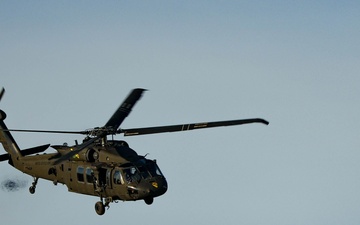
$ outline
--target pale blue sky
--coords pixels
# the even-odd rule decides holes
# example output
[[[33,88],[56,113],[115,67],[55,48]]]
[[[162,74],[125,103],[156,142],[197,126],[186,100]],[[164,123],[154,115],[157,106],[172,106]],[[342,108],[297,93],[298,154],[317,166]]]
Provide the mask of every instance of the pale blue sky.
[[[140,154],[150,153],[149,158],[156,158],[169,183],[169,192],[155,200],[153,205],[147,206],[142,201],[113,204],[103,217],[97,216],[93,207],[98,198],[68,193],[67,187],[40,180],[35,195],[30,195],[27,188],[17,192],[0,192],[0,215],[3,224],[62,224],[66,223],[77,224],[121,223],[125,224],[272,224],[276,225],[343,224],[359,224],[360,196],[360,105],[358,99],[360,95],[360,3],[355,1],[117,1],[0,1],[0,83],[7,91],[0,106],[9,116],[5,121],[9,128],[79,130],[103,125],[132,88],[140,87],[149,89],[121,127],[126,128],[218,120],[262,117],[270,121],[269,127],[257,124],[189,132],[132,137],[124,139]],[[15,133],[14,137],[22,149],[48,143],[54,144],[71,143],[82,136],[30,134]],[[0,163],[0,180],[12,177],[28,180],[30,186],[31,178],[15,170],[6,163]]]

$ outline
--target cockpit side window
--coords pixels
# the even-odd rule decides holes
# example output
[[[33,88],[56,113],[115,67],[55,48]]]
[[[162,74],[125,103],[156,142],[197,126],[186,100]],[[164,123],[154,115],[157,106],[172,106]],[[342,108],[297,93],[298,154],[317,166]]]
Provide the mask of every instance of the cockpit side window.
[[[130,183],[135,182],[139,182],[141,179],[141,177],[138,171],[135,167],[129,167],[131,168],[126,168],[123,170],[126,182]]]

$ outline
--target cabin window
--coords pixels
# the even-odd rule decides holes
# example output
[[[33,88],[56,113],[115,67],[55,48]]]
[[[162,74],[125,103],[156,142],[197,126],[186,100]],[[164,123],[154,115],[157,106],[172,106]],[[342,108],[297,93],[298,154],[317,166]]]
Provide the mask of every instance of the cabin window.
[[[84,182],[84,168],[80,166],[77,168],[77,178],[79,182]]]
[[[121,175],[121,172],[117,170],[117,171],[114,172],[113,181],[114,179],[114,184],[124,184],[124,182]]]
[[[93,171],[91,168],[87,168],[86,171],[86,181],[89,183],[93,183],[94,182]]]

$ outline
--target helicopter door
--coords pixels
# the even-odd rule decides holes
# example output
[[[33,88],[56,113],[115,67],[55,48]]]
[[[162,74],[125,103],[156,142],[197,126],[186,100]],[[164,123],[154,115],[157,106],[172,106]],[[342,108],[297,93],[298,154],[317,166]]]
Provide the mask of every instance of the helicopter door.
[[[102,187],[103,186],[106,184],[107,184],[106,179],[107,173],[107,169],[105,168],[100,168],[98,169],[99,173],[99,183]]]
[[[106,181],[107,187],[112,188],[112,184],[111,179],[112,169],[107,169],[106,176]]]

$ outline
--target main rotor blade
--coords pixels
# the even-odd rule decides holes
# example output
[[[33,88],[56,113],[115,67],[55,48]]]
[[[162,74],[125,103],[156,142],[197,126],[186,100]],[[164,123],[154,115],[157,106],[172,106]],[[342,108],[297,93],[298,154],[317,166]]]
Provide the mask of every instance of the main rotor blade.
[[[185,131],[199,129],[216,127],[225,126],[241,125],[245,124],[254,123],[262,123],[268,126],[269,122],[263,119],[259,118],[254,118],[252,119],[233,120],[225,121],[210,122],[196,123],[188,124],[174,125],[166,126],[150,127],[144,128],[124,129],[118,130],[118,133],[124,133],[124,136],[127,136],[142,135],[159,133],[172,132]]]
[[[46,130],[34,130],[18,129],[6,129],[6,130],[4,129],[3,131],[20,132],[25,132],[42,133],[51,133],[68,134],[87,134],[87,132],[85,131],[62,131]]]
[[[105,125],[105,127],[111,127],[115,130],[117,130],[118,129],[120,125],[129,114],[136,103],[141,97],[143,92],[146,90],[142,89],[138,88],[139,89],[133,89],[132,91],[120,106]]]
[[[100,135],[94,138],[90,139],[87,141],[79,145],[73,150],[57,159],[53,164],[54,165],[56,165],[71,158],[75,155],[77,154],[85,148],[92,144],[98,140],[104,137],[106,135]]]

